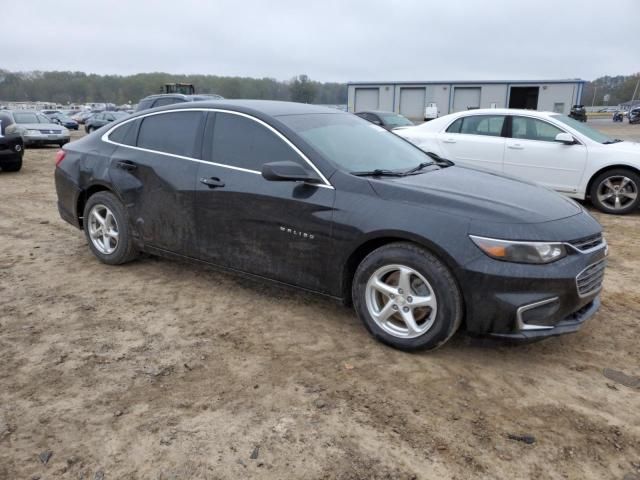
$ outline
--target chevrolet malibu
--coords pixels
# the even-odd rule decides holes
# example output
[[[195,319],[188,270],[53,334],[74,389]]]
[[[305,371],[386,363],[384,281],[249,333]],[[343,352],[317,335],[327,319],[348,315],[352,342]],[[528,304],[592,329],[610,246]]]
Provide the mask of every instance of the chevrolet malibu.
[[[284,102],[225,100],[174,105],[145,111],[105,127],[58,152],[55,176],[61,218],[84,231],[90,249],[101,262],[114,265],[132,261],[142,252],[202,262],[225,269],[306,289],[350,303],[371,334],[382,342],[403,350],[432,349],[444,344],[462,325],[469,332],[520,340],[530,340],[577,331],[598,309],[607,249],[599,224],[575,202],[534,184],[454,165],[449,161],[429,155],[399,137],[354,115],[316,106]]]

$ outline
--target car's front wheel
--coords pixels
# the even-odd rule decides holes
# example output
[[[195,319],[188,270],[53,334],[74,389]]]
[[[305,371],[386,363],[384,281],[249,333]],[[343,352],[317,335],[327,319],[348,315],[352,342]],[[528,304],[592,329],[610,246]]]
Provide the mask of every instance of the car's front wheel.
[[[115,195],[109,192],[103,191],[92,195],[87,201],[84,209],[83,224],[86,237],[92,253],[101,261],[106,264],[117,265],[128,262],[136,258],[139,254],[132,237],[128,220],[124,206]]]
[[[436,257],[425,249],[410,243],[394,243],[376,249],[363,260],[355,273],[352,290],[353,303],[358,315],[372,335],[384,343],[402,350],[434,349],[444,344],[459,328],[463,314],[462,297],[457,283],[448,268]]]
[[[627,214],[637,209],[640,204],[640,175],[633,171],[628,169],[613,169],[602,173],[595,178],[591,185],[590,194],[591,200],[595,207],[606,213],[617,214]]]

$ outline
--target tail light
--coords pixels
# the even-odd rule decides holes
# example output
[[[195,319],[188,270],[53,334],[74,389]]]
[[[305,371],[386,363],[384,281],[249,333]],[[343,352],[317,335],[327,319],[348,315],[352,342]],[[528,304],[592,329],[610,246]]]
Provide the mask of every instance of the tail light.
[[[64,150],[60,150],[56,153],[55,162],[56,167],[58,167],[64,159],[66,155],[66,153]]]

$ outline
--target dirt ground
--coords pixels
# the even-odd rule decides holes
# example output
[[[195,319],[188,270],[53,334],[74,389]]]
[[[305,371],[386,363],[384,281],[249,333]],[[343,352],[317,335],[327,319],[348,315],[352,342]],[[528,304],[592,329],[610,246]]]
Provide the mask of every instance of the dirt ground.
[[[640,388],[628,387],[602,375],[605,367],[640,376],[640,212],[622,218],[593,213],[604,226],[611,252],[600,311],[579,333],[525,346],[512,346],[457,335],[444,348],[432,353],[405,354],[383,346],[369,336],[352,311],[323,298],[247,280],[207,268],[150,257],[119,268],[100,264],[90,253],[82,233],[63,222],[57,214],[53,177],[55,148],[28,149],[23,170],[16,174],[0,173],[0,479],[391,479],[640,479]],[[625,138],[640,138],[640,127],[603,122],[593,124]],[[533,436],[534,443],[511,439],[509,435]]]

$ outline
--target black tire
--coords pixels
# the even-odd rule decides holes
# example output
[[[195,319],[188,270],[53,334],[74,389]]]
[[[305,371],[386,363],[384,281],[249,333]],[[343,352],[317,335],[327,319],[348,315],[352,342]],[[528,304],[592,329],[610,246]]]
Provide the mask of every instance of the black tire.
[[[603,172],[593,179],[589,192],[592,204],[599,210],[605,213],[622,215],[630,213],[636,210],[640,204],[640,175],[631,170],[623,168],[618,168]],[[633,190],[636,194],[635,200],[629,202],[621,208],[615,208],[600,200],[598,196],[598,191],[602,183],[609,179],[614,179],[617,177],[627,177],[630,181],[625,188],[625,191]]]
[[[110,192],[102,191],[91,196],[86,202],[83,214],[83,225],[88,244],[91,251],[101,262],[111,265],[120,265],[131,261],[138,257],[139,252],[134,243],[130,228],[129,220],[125,208],[118,198]],[[96,205],[102,205],[108,208],[114,216],[118,232],[118,241],[114,251],[108,254],[101,252],[94,244],[89,232],[90,224],[89,216],[91,211]]]
[[[370,253],[359,265],[354,276],[352,288],[352,301],[357,314],[371,334],[380,341],[395,348],[406,351],[421,350],[434,350],[447,342],[459,328],[463,318],[463,304],[461,292],[455,279],[449,269],[435,256],[425,249],[411,243],[400,242],[383,246]],[[396,264],[407,266],[424,276],[431,286],[437,301],[437,308],[434,322],[429,329],[416,338],[400,338],[389,333],[379,326],[372,317],[366,303],[366,286],[371,276],[379,269],[385,266]]]
[[[6,172],[17,172],[21,170],[22,166],[22,159],[19,159],[19,160],[12,162],[3,163],[1,167],[2,170]]]

